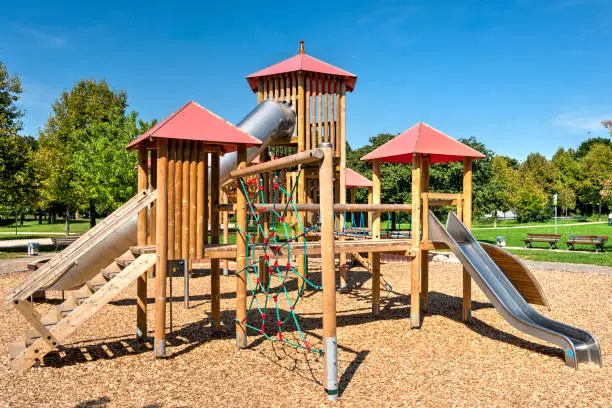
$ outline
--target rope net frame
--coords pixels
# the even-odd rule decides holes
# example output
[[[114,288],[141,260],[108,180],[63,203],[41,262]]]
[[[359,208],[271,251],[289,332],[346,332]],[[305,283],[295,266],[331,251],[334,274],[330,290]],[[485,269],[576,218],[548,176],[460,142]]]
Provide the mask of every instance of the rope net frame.
[[[250,330],[258,333],[268,340],[322,355],[324,350],[312,346],[308,341],[301,327],[296,310],[299,301],[306,289],[321,290],[321,287],[299,273],[296,262],[292,262],[291,243],[303,241],[303,270],[307,271],[307,246],[305,237],[309,232],[316,230],[316,226],[306,227],[297,209],[294,197],[298,186],[297,182],[290,188],[283,187],[279,181],[279,173],[274,171],[273,176],[271,208],[258,210],[254,204],[258,201],[265,204],[264,187],[264,178],[260,175],[238,181],[238,186],[246,196],[247,218],[247,230],[236,229],[246,237],[246,267],[236,272],[236,276],[245,271],[248,297],[246,318],[239,323],[243,324]],[[297,332],[299,339],[288,339],[284,334],[288,325],[293,325]],[[289,291],[287,286],[294,281],[301,282],[295,291]],[[263,248],[264,255],[260,257],[255,255],[256,247]],[[302,170],[301,168],[296,179],[299,180]],[[252,321],[257,321],[257,327]]]

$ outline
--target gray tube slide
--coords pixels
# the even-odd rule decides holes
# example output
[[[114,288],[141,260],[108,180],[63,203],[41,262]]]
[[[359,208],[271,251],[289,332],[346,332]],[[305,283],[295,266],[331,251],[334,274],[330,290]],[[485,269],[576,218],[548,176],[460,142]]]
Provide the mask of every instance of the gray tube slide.
[[[509,324],[525,333],[554,344],[562,348],[564,352],[566,365],[578,369],[578,362],[591,362],[602,365],[600,346],[595,337],[583,330],[548,318],[540,314],[529,305],[495,263],[487,254],[475,238],[453,212],[449,213],[446,229],[430,210],[429,215],[429,232],[432,240],[446,243],[493,305]]]
[[[87,280],[94,276],[132,246],[136,246],[137,228],[137,212],[140,208],[131,210],[108,226],[101,226],[90,234],[89,240],[96,242],[84,251],[73,256],[73,260],[62,275],[53,281],[39,286],[33,290],[68,290],[81,285]],[[248,149],[247,158],[249,162],[258,156],[261,150],[266,147],[272,142],[291,137],[294,131],[296,120],[295,111],[288,105],[266,100],[255,107],[237,126],[244,131],[259,139],[263,144]],[[222,156],[220,160],[220,172],[221,184],[226,183],[230,176],[230,172],[236,168],[236,151]],[[57,255],[58,259],[66,256],[63,252]],[[107,228],[114,228],[113,232],[103,231]]]

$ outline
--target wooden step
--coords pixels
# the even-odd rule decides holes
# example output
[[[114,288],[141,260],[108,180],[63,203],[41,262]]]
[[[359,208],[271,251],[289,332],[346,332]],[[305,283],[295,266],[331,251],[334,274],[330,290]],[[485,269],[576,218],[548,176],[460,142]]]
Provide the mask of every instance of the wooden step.
[[[126,267],[134,261],[136,257],[135,257],[134,253],[130,250],[128,250],[119,257],[115,259],[115,261],[120,267],[124,268]]]
[[[89,285],[84,285],[79,289],[71,292],[71,297],[76,301],[77,305],[81,304],[90,297],[93,293],[93,291],[87,286]]]
[[[121,272],[122,269],[117,262],[113,261],[113,262],[103,269],[101,272],[104,277],[110,280],[111,279]]]
[[[93,278],[87,281],[86,283],[89,288],[91,291],[95,292],[105,285],[108,281],[108,279],[101,273],[100,273]]]
[[[59,305],[56,306],[56,308],[60,314],[61,317],[64,318],[69,314],[78,306],[75,301],[72,297],[69,297],[68,299]]]
[[[41,323],[49,330],[51,330],[59,321],[60,320],[57,312],[57,309],[53,309],[52,311],[41,317]]]
[[[15,359],[18,355],[22,353],[27,347],[24,341],[22,340],[16,340],[18,341],[11,342],[8,344],[8,348],[9,358],[11,360]]]
[[[35,341],[41,337],[39,333],[35,330],[32,328],[25,330],[25,345],[28,346],[32,345]]]
[[[154,245],[146,245],[144,246],[135,246],[130,248],[133,254],[138,255],[155,253],[156,251],[156,246]]]

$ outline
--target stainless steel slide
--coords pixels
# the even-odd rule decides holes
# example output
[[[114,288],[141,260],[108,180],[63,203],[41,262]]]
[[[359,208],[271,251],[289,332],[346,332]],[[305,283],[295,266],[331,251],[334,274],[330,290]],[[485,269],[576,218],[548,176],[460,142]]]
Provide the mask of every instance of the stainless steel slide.
[[[526,302],[504,274],[487,254],[471,233],[453,212],[449,213],[446,229],[430,210],[429,215],[429,233],[432,241],[442,241],[448,245],[495,308],[504,318],[512,326],[528,334],[561,347],[564,351],[566,365],[577,369],[580,362],[591,362],[602,365],[600,346],[594,336],[583,330],[569,325],[552,320],[538,313]]]

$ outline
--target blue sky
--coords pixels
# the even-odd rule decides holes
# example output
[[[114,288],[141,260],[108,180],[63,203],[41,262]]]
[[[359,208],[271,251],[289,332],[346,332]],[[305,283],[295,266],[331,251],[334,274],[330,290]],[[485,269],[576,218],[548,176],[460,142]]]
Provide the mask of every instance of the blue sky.
[[[518,0],[514,1],[403,1],[213,2],[199,1],[187,6],[169,2],[82,2],[14,1],[4,5],[0,21],[0,59],[23,80],[24,92],[21,104],[26,112],[25,131],[32,134],[46,121],[54,98],[81,78],[106,78],[114,88],[127,90],[130,106],[145,119],[162,118],[189,100],[195,100],[233,123],[238,122],[257,102],[243,77],[297,53],[298,40],[305,39],[306,53],[359,75],[355,92],[347,97],[347,138],[353,147],[361,146],[376,133],[402,131],[422,120],[456,138],[475,136],[495,152],[523,159],[529,152],[538,151],[550,157],[558,146],[575,147],[588,136],[606,136],[599,121],[612,118],[612,51],[609,24],[612,2],[605,0]]]

